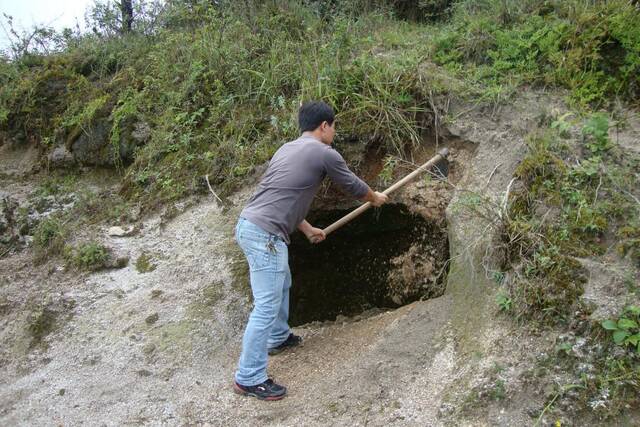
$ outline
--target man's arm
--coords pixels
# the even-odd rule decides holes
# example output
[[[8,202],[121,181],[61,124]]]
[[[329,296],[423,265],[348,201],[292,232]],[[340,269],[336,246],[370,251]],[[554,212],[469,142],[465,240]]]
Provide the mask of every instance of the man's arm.
[[[325,240],[326,236],[323,230],[318,228],[313,227],[312,225],[305,220],[304,220],[296,227],[308,238],[311,243],[318,243]]]
[[[388,196],[380,192],[375,192],[370,188],[368,188],[368,191],[365,196],[360,199],[361,201],[370,202],[374,207],[378,207],[382,205],[388,201]]]
[[[319,243],[326,239],[326,235],[323,230],[312,226],[312,225],[305,220],[303,220],[297,227],[308,239],[312,243]],[[367,202],[371,202],[373,206],[378,207],[387,202],[388,198],[385,194],[379,192],[375,192],[368,187],[367,193],[360,200]]]
[[[324,161],[327,173],[332,181],[341,187],[357,199],[367,202],[371,202],[373,206],[378,207],[387,202],[389,197],[381,193],[375,192],[363,181],[358,177],[347,167],[346,163],[340,154],[335,150],[331,149],[326,152]]]

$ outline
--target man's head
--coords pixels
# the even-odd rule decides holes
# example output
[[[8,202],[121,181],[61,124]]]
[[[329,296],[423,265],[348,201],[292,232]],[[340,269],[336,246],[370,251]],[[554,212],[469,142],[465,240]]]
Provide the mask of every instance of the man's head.
[[[309,133],[326,144],[332,144],[335,134],[335,114],[332,108],[327,104],[321,101],[310,101],[303,104],[300,108],[298,118],[299,127],[301,133]]]

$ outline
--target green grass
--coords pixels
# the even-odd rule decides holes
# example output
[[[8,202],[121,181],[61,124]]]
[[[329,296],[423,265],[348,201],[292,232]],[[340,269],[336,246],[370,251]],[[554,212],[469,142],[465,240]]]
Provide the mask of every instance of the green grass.
[[[143,252],[136,260],[135,264],[136,270],[140,273],[146,273],[152,271],[156,269],[157,265],[153,263],[152,257],[148,254]]]
[[[637,263],[637,240],[635,232],[640,214],[640,205],[633,193],[640,185],[637,174],[640,158],[635,154],[623,151],[607,136],[611,120],[608,115],[599,113],[586,117],[582,125],[582,139],[571,144],[562,137],[568,129],[557,125],[548,130],[532,135],[529,142],[529,152],[515,172],[524,186],[511,194],[503,242],[508,254],[503,269],[509,272],[510,279],[501,285],[498,303],[504,312],[530,324],[552,325],[561,330],[569,328],[578,336],[586,338],[584,352],[589,357],[577,358],[571,350],[573,343],[562,342],[556,347],[561,357],[557,368],[574,381],[561,387],[548,402],[545,411],[552,411],[557,400],[568,399],[578,403],[576,408],[586,408],[604,419],[618,415],[630,405],[637,405],[640,388],[640,357],[638,351],[638,307],[622,309],[619,317],[601,323],[589,320],[592,308],[580,301],[586,274],[579,261],[580,257],[616,256],[609,236],[615,236],[619,256]],[[587,361],[594,367],[587,376],[583,370]],[[635,290],[628,288],[630,297]]]
[[[617,97],[632,101],[638,99],[640,56],[640,33],[637,27],[638,11],[625,0],[607,2],[489,1],[370,2],[338,1],[330,10],[320,3],[278,2],[249,2],[249,8],[231,4],[219,10],[198,2],[191,7],[175,3],[156,18],[161,25],[151,37],[137,31],[121,37],[79,36],[60,53],[48,56],[31,54],[15,62],[0,61],[0,133],[19,141],[36,140],[46,147],[64,144],[70,147],[78,137],[106,123],[109,128],[102,150],[112,157],[111,164],[123,174],[122,196],[152,207],[206,190],[205,174],[216,190],[223,195],[232,191],[260,164],[268,160],[282,143],[298,136],[295,115],[301,100],[322,99],[333,105],[338,113],[337,145],[379,141],[387,154],[402,155],[421,142],[421,131],[432,124],[432,100],[444,92],[492,102],[506,100],[519,86],[530,85],[567,87],[576,106],[603,105]],[[137,125],[150,128],[148,137],[134,139]],[[438,63],[441,68],[424,65]]]
[[[578,107],[609,105],[617,97],[636,103],[639,95],[640,49],[640,30],[636,24],[640,18],[640,11],[627,0],[600,2],[524,0],[480,1],[458,1],[452,20],[437,33],[434,49],[434,59],[453,72],[471,81],[476,81],[486,86],[487,96],[494,97],[510,93],[522,85],[553,86],[566,87],[570,92],[570,100]]]

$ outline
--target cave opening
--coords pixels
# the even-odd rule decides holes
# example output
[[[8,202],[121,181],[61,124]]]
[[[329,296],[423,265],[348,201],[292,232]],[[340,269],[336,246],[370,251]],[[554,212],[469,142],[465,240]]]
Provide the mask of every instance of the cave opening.
[[[300,232],[293,234],[289,250],[289,255],[293,284],[290,296],[290,325],[296,326],[315,321],[335,320],[338,315],[352,317],[374,308],[391,309],[417,300],[440,296],[444,291],[448,253],[448,242],[445,218],[436,223],[410,211],[405,204],[396,203],[369,210],[342,228],[329,235],[324,242],[312,246]],[[313,210],[307,217],[314,226],[323,228],[349,212],[338,209]]]

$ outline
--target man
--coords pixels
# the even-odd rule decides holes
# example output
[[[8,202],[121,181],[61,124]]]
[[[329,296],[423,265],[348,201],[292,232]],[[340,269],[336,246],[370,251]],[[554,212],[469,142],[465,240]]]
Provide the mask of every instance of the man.
[[[341,155],[331,147],[335,134],[335,113],[327,103],[314,101],[301,105],[298,118],[301,135],[298,139],[283,145],[274,155],[256,191],[240,215],[235,236],[248,261],[254,304],[244,335],[241,355],[235,376],[234,391],[239,394],[256,397],[263,400],[278,400],[286,396],[286,388],[273,382],[266,374],[268,354],[273,354],[301,343],[302,339],[292,333],[288,325],[289,301],[289,290],[291,286],[291,276],[288,264],[288,252],[289,236],[297,228],[313,243],[319,243],[326,238],[323,230],[314,227],[304,219],[323,178],[328,175],[331,180],[355,198],[380,206],[387,201],[387,195],[372,191],[367,184],[350,171]]]

